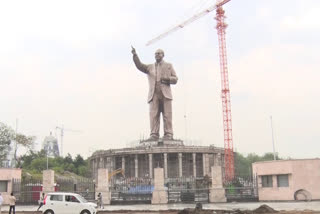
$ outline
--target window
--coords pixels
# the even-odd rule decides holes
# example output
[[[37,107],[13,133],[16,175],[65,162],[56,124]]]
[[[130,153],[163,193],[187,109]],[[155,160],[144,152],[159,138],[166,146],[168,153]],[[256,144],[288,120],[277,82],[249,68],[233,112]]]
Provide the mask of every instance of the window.
[[[272,175],[264,175],[266,176],[262,176],[262,187],[273,187]]]
[[[74,196],[66,195],[65,197],[65,201],[72,202],[80,203],[80,201]]]
[[[50,197],[50,201],[63,201],[63,196],[61,195],[51,195]]]
[[[277,175],[277,181],[278,187],[289,187],[288,174],[284,175]]]
[[[0,192],[7,192],[8,181],[0,181]]]
[[[80,201],[74,196],[72,196],[71,201],[73,202],[80,203]]]

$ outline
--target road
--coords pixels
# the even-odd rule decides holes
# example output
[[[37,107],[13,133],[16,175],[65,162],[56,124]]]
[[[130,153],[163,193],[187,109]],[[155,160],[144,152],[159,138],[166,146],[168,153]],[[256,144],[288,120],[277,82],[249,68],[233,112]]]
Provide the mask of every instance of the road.
[[[223,203],[207,204],[203,204],[203,209],[218,210],[234,210],[238,209],[243,210],[253,210],[259,207],[264,204],[269,206],[276,210],[280,211],[300,211],[307,210],[320,211],[320,201],[313,201],[311,202],[267,202],[233,203]],[[167,204],[163,205],[115,205],[105,206],[103,211],[155,211],[176,210],[181,210],[185,208],[194,208],[196,204]],[[20,212],[25,211],[27,213],[36,213],[33,211],[36,211],[38,206],[21,206],[17,205],[15,210]],[[9,210],[9,206],[2,206],[2,211],[5,211]]]

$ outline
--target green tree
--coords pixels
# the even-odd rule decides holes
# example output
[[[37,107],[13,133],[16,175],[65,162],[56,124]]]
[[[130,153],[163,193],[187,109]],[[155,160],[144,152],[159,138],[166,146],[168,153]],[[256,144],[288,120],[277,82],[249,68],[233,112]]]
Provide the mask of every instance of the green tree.
[[[73,164],[73,159],[70,153],[69,152],[65,158],[64,157],[64,162],[68,164]]]
[[[239,153],[235,153],[234,159],[235,165],[235,174],[238,176],[249,176],[251,174],[250,171],[250,161],[245,157],[241,154]]]
[[[85,161],[81,155],[79,154],[78,154],[75,159],[74,162],[75,167],[77,167],[85,165]]]
[[[266,153],[262,156],[261,161],[267,161],[274,160],[274,154],[270,152],[268,153]],[[277,152],[275,155],[276,160],[280,160],[281,158],[280,159]]]
[[[235,159],[234,157],[235,167],[235,172],[237,176],[242,176],[240,177],[247,176],[251,176],[252,172],[252,163],[263,161],[270,161],[274,160],[274,158],[273,153],[265,153],[264,155],[260,156],[254,153],[249,153],[246,157],[243,155],[239,153],[235,153]],[[280,159],[277,153],[276,155],[276,160],[280,160],[281,158]]]
[[[78,175],[85,177],[88,177],[89,173],[89,170],[87,166],[83,165],[81,166],[79,166],[78,169]]]
[[[63,166],[65,171],[74,172],[72,173],[77,173],[76,167],[75,167],[73,163],[69,164],[70,163],[66,163],[67,164],[63,164],[65,165]]]
[[[46,154],[45,150],[42,150],[38,152],[35,152],[31,150],[28,153],[23,155],[18,158],[17,159],[17,167],[26,169],[30,169],[31,165],[31,162],[36,159],[42,158],[46,158]]]
[[[5,159],[6,159],[7,155],[10,150],[10,145],[12,145],[14,141],[15,142],[15,146],[12,146],[14,154],[14,161],[16,164],[18,160],[17,153],[18,148],[23,147],[27,148],[30,151],[34,143],[35,137],[33,136],[27,136],[23,134],[19,133],[17,133],[10,127],[5,124],[0,122],[0,157],[1,165]]]
[[[47,159],[45,158],[39,158],[32,160],[31,164],[29,168],[32,170],[34,170],[38,172],[42,172],[42,171],[47,169]],[[53,167],[51,166],[49,165],[49,167]],[[50,161],[49,162],[50,164]]]
[[[72,157],[69,153],[66,157],[59,157],[49,158],[49,168],[54,170],[57,174],[58,173],[62,174],[67,171],[72,172],[78,175],[86,177],[89,176],[88,160],[84,160],[84,159],[81,155],[77,155],[74,161]],[[18,159],[17,165],[21,168],[32,174],[33,173],[41,173],[47,166],[47,156],[45,150],[38,151],[40,152],[29,151],[28,153],[21,156]]]
[[[14,137],[14,133],[13,129],[3,123],[0,122],[0,164],[2,167],[3,162],[6,160],[8,152],[10,151],[10,145]]]
[[[55,166],[63,168],[64,162],[64,158],[60,157],[54,157],[56,158],[52,158],[51,162],[52,160],[52,165]]]
[[[17,154],[18,148],[23,147],[27,148],[30,152],[34,144],[35,138],[36,140],[35,136],[27,136],[20,133],[16,133],[14,138],[16,142],[16,144],[14,150],[14,159],[17,163]]]

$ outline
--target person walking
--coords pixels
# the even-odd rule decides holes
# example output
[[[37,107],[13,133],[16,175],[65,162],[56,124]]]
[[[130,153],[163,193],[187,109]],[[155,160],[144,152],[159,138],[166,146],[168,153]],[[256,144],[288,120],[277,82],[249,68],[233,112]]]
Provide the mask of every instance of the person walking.
[[[102,196],[102,195],[100,192],[98,195],[98,207],[104,209],[103,201]]]
[[[39,204],[39,206],[37,210],[38,212],[39,210],[43,205],[44,198],[45,196],[45,194],[44,191],[40,197]],[[0,212],[0,214],[1,214],[1,213]]]
[[[1,214],[1,209],[3,202],[3,197],[1,193],[0,194],[0,214]]]
[[[13,210],[13,214],[15,214],[15,205],[16,199],[14,195],[13,196],[13,191],[9,197],[9,206],[10,204],[9,214],[11,214],[12,209]]]

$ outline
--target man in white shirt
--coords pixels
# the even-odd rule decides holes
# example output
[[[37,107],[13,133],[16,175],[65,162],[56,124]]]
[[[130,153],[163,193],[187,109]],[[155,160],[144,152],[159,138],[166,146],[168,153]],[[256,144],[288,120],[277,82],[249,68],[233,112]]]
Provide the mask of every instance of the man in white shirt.
[[[9,214],[11,214],[12,212],[10,211],[14,211],[13,212],[13,214],[15,214],[15,207],[16,199],[14,195],[13,194],[12,192],[11,195],[9,197],[9,206],[10,204]]]

